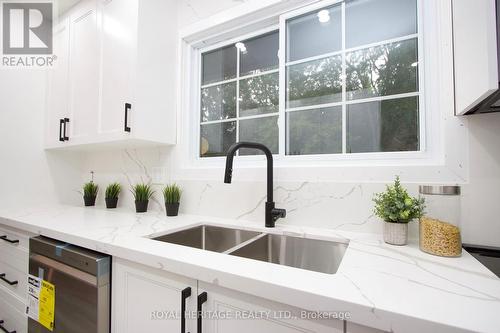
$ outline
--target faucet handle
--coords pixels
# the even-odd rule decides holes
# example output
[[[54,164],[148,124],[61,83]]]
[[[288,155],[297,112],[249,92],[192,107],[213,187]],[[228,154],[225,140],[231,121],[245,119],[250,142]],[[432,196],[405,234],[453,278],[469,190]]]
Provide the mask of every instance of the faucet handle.
[[[286,210],[284,209],[277,208],[273,208],[271,212],[273,220],[274,221],[275,221],[280,218],[285,218],[286,216]]]

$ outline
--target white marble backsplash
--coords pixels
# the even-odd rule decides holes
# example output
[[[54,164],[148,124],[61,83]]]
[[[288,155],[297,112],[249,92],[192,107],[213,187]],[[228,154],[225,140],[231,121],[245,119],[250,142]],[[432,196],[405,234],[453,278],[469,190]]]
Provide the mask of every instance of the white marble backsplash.
[[[133,197],[129,190],[131,185],[138,182],[154,183],[153,169],[165,168],[167,174],[163,183],[154,185],[156,192],[150,206],[150,210],[163,211],[162,186],[167,182],[175,182],[181,186],[183,191],[180,209],[181,213],[202,215],[264,223],[264,207],[267,196],[265,180],[252,182],[239,180],[236,174],[232,184],[224,184],[223,179],[217,180],[189,180],[175,179],[169,171],[168,149],[146,149],[144,150],[123,150],[119,152],[104,152],[88,154],[83,168],[82,183],[90,179],[90,171],[94,171],[94,178],[101,188],[97,203],[104,206],[104,188],[109,183],[117,181],[123,185],[123,191],[119,203],[119,207],[128,207],[133,213],[134,209]],[[292,182],[274,182],[274,199],[276,206],[287,210],[287,217],[277,222],[293,225],[372,233],[382,233],[382,222],[373,215],[373,194],[385,190],[385,184],[379,183]],[[413,195],[417,195],[418,186],[414,184],[405,185]],[[81,205],[82,199],[76,189],[74,202]],[[410,237],[416,237],[416,223],[414,223]]]

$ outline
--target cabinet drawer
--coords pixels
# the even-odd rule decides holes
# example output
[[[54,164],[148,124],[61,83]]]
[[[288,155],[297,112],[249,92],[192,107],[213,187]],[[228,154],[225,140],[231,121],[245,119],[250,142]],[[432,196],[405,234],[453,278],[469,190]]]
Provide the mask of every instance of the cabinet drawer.
[[[21,299],[25,300],[27,295],[27,273],[23,272],[17,270],[11,266],[1,261],[0,262],[0,287],[8,290],[17,295]]]
[[[13,247],[9,245],[3,244],[0,243],[0,262],[8,265],[22,273],[26,274],[28,273],[29,257],[29,253],[27,249],[21,248]]]
[[[24,313],[25,309],[25,304],[12,295],[10,295],[5,291],[0,289],[0,320],[3,320],[3,327],[9,331],[9,332],[16,331],[16,333],[27,333],[27,317]]]
[[[18,248],[24,248],[25,250],[29,250],[29,241],[30,235],[19,230],[4,226],[0,224],[0,244]]]

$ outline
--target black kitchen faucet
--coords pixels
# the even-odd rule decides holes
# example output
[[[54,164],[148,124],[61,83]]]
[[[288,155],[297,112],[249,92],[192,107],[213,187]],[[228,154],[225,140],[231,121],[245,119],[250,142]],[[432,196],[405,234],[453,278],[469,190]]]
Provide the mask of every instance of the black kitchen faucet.
[[[273,157],[271,152],[264,144],[249,142],[237,142],[228,149],[226,162],[224,182],[230,184],[232,180],[233,162],[234,156],[237,150],[241,148],[251,148],[260,150],[265,153],[267,160],[267,199],[265,207],[265,226],[271,228],[275,227],[275,223],[277,219],[286,217],[286,210],[284,209],[275,208],[275,203],[273,200]]]

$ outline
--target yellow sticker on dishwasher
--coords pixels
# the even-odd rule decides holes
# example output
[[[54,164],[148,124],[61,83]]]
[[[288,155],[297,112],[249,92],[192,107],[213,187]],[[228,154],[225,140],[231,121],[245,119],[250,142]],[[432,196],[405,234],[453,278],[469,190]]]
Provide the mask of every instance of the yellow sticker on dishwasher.
[[[55,309],[55,285],[52,284],[44,280],[42,280],[39,298],[39,315],[38,322],[45,327],[51,331],[53,331],[54,327]]]

